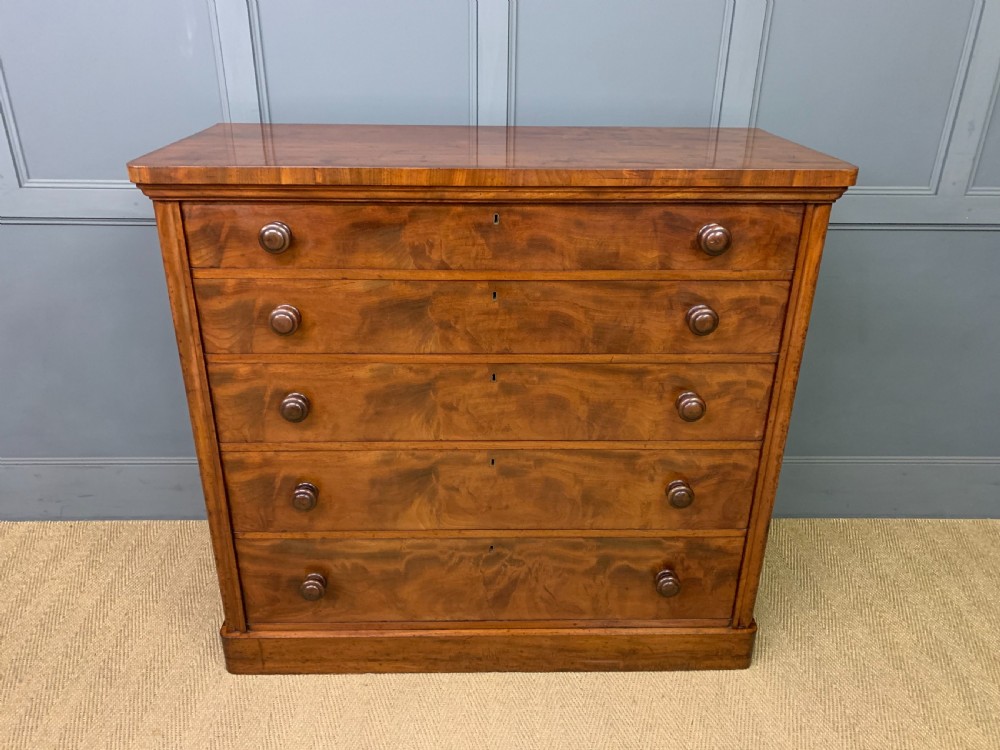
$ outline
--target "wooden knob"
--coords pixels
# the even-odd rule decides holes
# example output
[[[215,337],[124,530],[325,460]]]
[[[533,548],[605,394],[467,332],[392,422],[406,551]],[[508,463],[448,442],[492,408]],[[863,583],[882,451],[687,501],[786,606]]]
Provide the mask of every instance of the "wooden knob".
[[[272,254],[280,254],[286,251],[290,245],[292,238],[290,228],[285,224],[279,221],[275,221],[267,224],[260,229],[258,237],[259,243],[264,250]]]
[[[301,323],[301,315],[298,309],[292,305],[282,304],[274,308],[269,315],[269,325],[274,332],[280,335],[289,335],[295,332],[299,327]]]
[[[705,415],[707,408],[705,401],[694,392],[690,391],[686,391],[678,396],[676,403],[677,412],[683,420],[691,422],[698,421]]]
[[[317,505],[319,490],[315,485],[309,482],[299,482],[293,490],[292,501],[293,507],[300,511],[310,511]]]
[[[315,601],[325,597],[327,583],[325,578],[321,573],[308,573],[298,589],[303,599],[310,601]]]
[[[301,422],[308,416],[310,408],[310,403],[308,398],[304,394],[293,392],[284,397],[280,405],[280,415],[287,421],[294,423]]]
[[[728,250],[731,246],[732,238],[730,231],[721,225],[713,223],[702,226],[697,235],[698,245],[703,252],[711,256],[717,256],[722,254]]]
[[[668,598],[675,596],[680,593],[681,588],[679,579],[676,574],[672,569],[666,568],[658,573],[656,577],[656,590],[662,596]]]
[[[693,334],[700,336],[704,336],[712,333],[717,329],[719,322],[719,316],[709,305],[699,304],[690,308],[686,315],[686,323]]]
[[[691,505],[694,499],[694,493],[691,487],[686,481],[678,479],[670,482],[667,486],[665,491],[668,500],[673,507],[678,508],[685,508]]]

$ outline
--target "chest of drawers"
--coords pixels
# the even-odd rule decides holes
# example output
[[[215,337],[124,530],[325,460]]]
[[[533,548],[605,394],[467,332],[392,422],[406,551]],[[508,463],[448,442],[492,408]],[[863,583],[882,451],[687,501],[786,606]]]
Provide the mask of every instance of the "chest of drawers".
[[[830,205],[856,177],[852,166],[760,131],[602,128],[509,128],[219,125],[130,163],[130,178],[153,198],[225,611],[222,636],[228,669],[238,673],[729,668],[749,665],[755,632],[753,605]]]

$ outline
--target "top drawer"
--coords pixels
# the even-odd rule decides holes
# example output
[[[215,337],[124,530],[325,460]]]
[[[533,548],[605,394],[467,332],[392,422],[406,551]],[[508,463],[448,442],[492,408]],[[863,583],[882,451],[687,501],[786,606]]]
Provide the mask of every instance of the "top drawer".
[[[803,208],[796,204],[550,204],[546,205],[283,203],[184,203],[183,212],[191,266],[203,268],[334,268],[515,271],[623,270],[792,270]],[[278,221],[291,235],[286,249],[280,250],[283,229],[270,235],[277,252],[265,251],[259,238],[263,227]],[[724,228],[705,251],[698,236],[703,227],[714,224]],[[727,249],[723,239],[727,234],[732,238]]]

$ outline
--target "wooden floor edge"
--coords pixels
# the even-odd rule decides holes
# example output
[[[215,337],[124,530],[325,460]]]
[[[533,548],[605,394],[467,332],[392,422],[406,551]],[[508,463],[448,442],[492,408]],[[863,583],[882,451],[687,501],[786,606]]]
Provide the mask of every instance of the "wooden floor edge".
[[[648,628],[459,630],[413,631],[314,631],[251,633],[221,632],[227,670],[234,674],[368,673],[429,672],[447,673],[505,671],[541,672],[558,671],[647,671],[744,669],[751,665],[757,623],[747,628]]]

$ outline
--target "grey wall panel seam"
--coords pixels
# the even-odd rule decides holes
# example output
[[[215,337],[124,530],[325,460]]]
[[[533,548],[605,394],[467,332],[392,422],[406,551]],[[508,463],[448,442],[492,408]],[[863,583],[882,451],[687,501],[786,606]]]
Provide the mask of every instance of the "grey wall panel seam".
[[[1000,465],[1000,456],[849,456],[785,456],[784,464],[797,465],[830,464],[900,465],[919,465],[923,466],[940,465],[954,466],[963,465]]]
[[[63,226],[77,225],[82,226],[150,226],[155,227],[155,218],[123,217],[111,217],[107,218],[95,217],[43,217],[21,216],[0,216],[0,225],[23,226],[48,226],[52,225]]]
[[[18,188],[22,188],[28,179],[27,166],[23,149],[21,145],[19,135],[3,65],[2,57],[0,57],[0,117],[4,122],[6,139],[11,156],[15,180]]]
[[[773,15],[774,0],[766,0],[764,21],[761,30],[758,62],[755,77],[749,121],[749,127],[756,128],[758,118],[760,95],[762,91],[767,52],[770,39]]]
[[[890,231],[1000,231],[1000,224],[964,224],[942,223],[884,223],[847,222],[843,223],[831,223],[827,231],[856,231],[860,230],[867,231],[871,230]]]
[[[9,466],[154,466],[179,465],[194,465],[198,462],[195,457],[144,457],[0,457],[0,467]]]

